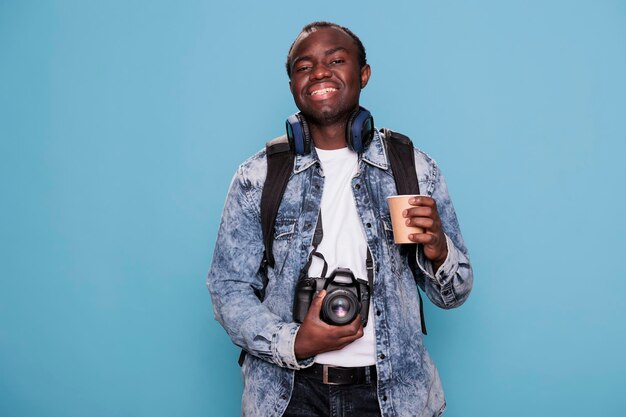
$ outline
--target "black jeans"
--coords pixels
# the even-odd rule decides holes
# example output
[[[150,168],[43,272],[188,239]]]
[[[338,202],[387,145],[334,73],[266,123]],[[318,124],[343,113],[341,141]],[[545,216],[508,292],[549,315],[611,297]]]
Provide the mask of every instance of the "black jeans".
[[[300,374],[296,371],[295,376],[294,387],[290,401],[283,417],[350,417],[354,416],[363,417],[380,417],[381,413],[377,397],[376,381],[372,380],[367,383],[355,385],[329,385],[317,380]]]

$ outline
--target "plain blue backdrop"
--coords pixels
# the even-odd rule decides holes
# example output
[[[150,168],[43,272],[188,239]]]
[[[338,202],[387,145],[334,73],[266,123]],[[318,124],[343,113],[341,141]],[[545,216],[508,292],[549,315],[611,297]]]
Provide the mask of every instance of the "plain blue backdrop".
[[[458,310],[444,311],[427,304],[428,347],[439,368],[446,391],[449,417],[618,416],[626,407],[626,303],[624,163],[626,116],[626,1],[461,1],[347,2],[69,1],[0,1],[0,415],[4,417],[233,416],[240,414],[241,379],[236,361],[238,353],[214,318],[204,282],[228,185],[238,164],[283,131],[285,117],[295,111],[283,66],[288,47],[304,24],[322,18],[351,27],[364,41],[373,73],[362,99],[380,125],[401,131],[437,160],[446,175],[475,270],[475,288],[468,302]]]

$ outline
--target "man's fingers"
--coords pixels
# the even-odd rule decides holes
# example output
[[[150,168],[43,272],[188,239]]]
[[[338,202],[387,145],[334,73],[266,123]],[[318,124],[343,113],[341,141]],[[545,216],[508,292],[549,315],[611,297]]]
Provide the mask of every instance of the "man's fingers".
[[[317,294],[316,294],[311,303],[310,308],[310,310],[314,308],[318,310],[318,313],[321,309],[321,305],[322,307],[323,300],[326,294],[326,290],[322,290]]]
[[[437,224],[435,220],[431,218],[419,217],[414,217],[412,218],[406,219],[405,223],[407,226],[411,226],[418,227],[426,229],[433,229],[433,227]]]
[[[416,196],[410,199],[409,200],[409,204],[410,204],[414,206],[426,206],[433,207],[437,206],[435,201],[432,197],[424,196]]]
[[[436,240],[436,235],[435,235],[431,233],[415,233],[409,235],[409,239],[416,243],[419,243],[427,245],[434,243]]]
[[[329,325],[330,329],[329,330],[331,337],[338,339],[350,338],[355,336],[360,332],[362,332],[362,326],[360,320],[360,315],[359,318],[355,319],[355,322],[346,325],[338,326],[333,326]]]
[[[313,298],[310,305],[308,310],[307,315],[310,319],[319,319],[323,300],[326,294],[326,290],[322,290],[315,296]]]
[[[344,338],[354,338],[353,340],[362,336],[363,334],[363,328],[360,314],[358,314],[354,320],[350,323],[346,325],[336,327],[337,332],[337,336]]]
[[[403,215],[405,218],[418,217],[433,217],[437,210],[433,207],[423,206],[418,207],[414,207],[404,210]]]
[[[362,337],[363,335],[363,331],[362,329],[353,334],[349,335],[336,339],[336,343],[342,345],[346,345]]]

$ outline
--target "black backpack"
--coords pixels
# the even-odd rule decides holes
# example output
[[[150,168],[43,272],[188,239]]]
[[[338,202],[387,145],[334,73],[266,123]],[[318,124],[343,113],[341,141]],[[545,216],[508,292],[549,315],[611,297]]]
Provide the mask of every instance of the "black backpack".
[[[288,142],[287,135],[283,135],[271,141],[266,144],[267,174],[262,193],[260,211],[264,246],[265,250],[261,266],[262,274],[264,281],[262,290],[256,293],[262,301],[268,278],[267,267],[274,267],[275,262],[272,249],[273,243],[275,221],[279,207],[293,168],[295,155]],[[383,139],[388,155],[398,195],[409,194],[416,195],[420,193],[418,181],[415,169],[415,163],[413,145],[410,139],[406,136],[388,129],[382,129]],[[427,334],[425,323],[421,293],[418,286],[422,334]],[[415,254],[417,244],[402,245],[401,251],[404,255]],[[415,267],[415,256],[407,256],[410,266]],[[246,352],[242,350],[239,363],[242,364]]]
[[[274,267],[274,259],[272,250],[276,215],[293,168],[295,152],[290,148],[286,134],[271,141],[266,144],[267,166],[268,164],[267,174],[262,194],[260,210],[264,245],[265,250],[261,268]],[[413,145],[410,139],[406,136],[388,129],[382,129],[384,143],[388,152],[391,167],[398,194],[416,194],[420,193],[415,167]],[[416,244],[403,245],[402,250],[404,254],[415,253]],[[423,314],[422,300],[420,292],[420,308],[422,332],[427,335]],[[267,273],[263,273],[264,279],[267,280]],[[408,261],[415,261],[411,255]],[[263,289],[268,284],[264,281]],[[263,298],[264,293],[258,294]]]

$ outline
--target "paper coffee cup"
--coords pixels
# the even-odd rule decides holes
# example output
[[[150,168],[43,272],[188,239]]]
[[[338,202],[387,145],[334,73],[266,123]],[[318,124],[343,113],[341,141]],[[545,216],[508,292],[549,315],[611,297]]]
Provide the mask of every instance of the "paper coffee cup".
[[[395,244],[400,244],[415,243],[409,240],[409,235],[415,233],[423,233],[423,229],[418,227],[411,226],[407,226],[406,223],[407,218],[403,217],[402,213],[406,209],[413,207],[409,202],[410,198],[415,197],[415,195],[399,195],[395,196],[391,196],[387,197],[387,200],[391,217],[394,239]]]

